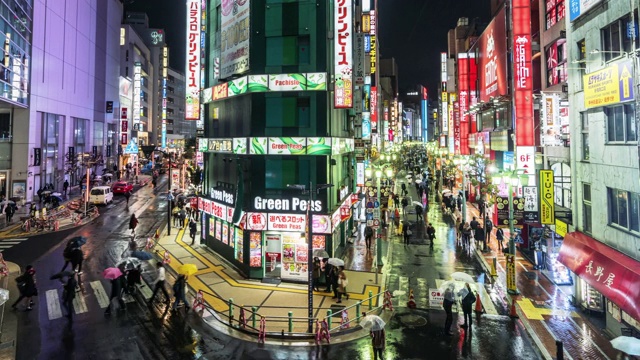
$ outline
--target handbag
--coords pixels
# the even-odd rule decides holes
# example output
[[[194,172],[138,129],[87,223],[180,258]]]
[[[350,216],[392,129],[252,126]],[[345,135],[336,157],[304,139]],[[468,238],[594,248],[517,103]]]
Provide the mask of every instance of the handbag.
[[[412,231],[411,230],[407,230],[406,234],[407,232],[407,235],[412,235]]]

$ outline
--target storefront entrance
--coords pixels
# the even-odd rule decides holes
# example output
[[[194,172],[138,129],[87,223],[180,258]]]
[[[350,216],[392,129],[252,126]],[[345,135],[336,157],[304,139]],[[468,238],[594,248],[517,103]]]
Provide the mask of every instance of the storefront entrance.
[[[264,233],[265,247],[264,260],[264,278],[278,278],[284,280],[306,282],[308,278],[308,274],[307,270],[308,266],[308,246],[303,234],[295,232],[275,232],[269,231]]]

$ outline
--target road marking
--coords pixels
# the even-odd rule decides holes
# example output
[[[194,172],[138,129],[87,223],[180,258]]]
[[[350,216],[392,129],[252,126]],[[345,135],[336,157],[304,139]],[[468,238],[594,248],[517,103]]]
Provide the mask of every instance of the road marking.
[[[109,296],[106,293],[101,281],[93,281],[89,283],[91,284],[90,285],[93,290],[100,307],[101,308],[106,308],[109,306],[110,302]]]
[[[136,285],[138,289],[138,290],[142,295],[145,300],[147,300],[151,299],[152,295],[152,292],[149,286],[145,285]]]
[[[46,296],[47,308],[49,320],[57,319],[62,317],[62,313],[59,300],[58,293],[56,289],[46,290]]]
[[[7,246],[3,245],[0,245],[0,249],[8,249],[14,246],[15,245],[5,245]]]
[[[5,244],[10,245],[12,246],[20,243],[20,241],[2,241],[1,244]]]
[[[76,314],[79,314],[88,312],[88,310],[84,297],[82,293],[76,293],[76,296],[73,301],[73,306]]]

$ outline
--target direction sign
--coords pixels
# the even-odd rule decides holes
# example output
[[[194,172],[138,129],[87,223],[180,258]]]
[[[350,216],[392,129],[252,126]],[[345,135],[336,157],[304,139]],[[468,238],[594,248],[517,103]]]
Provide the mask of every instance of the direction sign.
[[[136,138],[132,138],[125,148],[125,154],[137,154],[139,153],[139,149],[135,139]]]

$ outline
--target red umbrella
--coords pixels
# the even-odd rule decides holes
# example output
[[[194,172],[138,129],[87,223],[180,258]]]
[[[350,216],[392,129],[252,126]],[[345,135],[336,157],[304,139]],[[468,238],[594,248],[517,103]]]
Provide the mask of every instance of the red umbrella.
[[[116,279],[123,275],[123,274],[120,269],[113,267],[104,270],[102,274],[104,279],[111,280]]]

